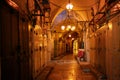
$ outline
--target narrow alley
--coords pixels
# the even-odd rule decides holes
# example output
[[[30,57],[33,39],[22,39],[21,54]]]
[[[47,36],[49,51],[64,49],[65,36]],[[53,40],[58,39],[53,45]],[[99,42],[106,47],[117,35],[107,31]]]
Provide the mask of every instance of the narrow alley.
[[[120,0],[0,0],[0,80],[120,80]]]

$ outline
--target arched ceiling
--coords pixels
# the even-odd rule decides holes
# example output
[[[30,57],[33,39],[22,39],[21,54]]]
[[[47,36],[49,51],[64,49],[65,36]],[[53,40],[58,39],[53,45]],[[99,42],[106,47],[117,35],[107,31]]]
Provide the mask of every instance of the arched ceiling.
[[[26,0],[22,1],[18,0],[5,0],[9,5],[18,11],[23,15],[24,14],[26,18],[30,20],[33,26],[35,27],[36,23],[38,25],[45,30],[55,30],[55,32],[65,32],[61,30],[61,26],[64,22],[65,23],[68,25],[68,23],[73,22],[76,27],[76,30],[74,30],[78,33],[86,30],[86,25],[88,26],[91,25],[91,27],[90,27],[93,32],[100,28],[105,22],[107,22],[116,15],[119,14],[120,8],[120,0]],[[70,11],[69,12],[66,8],[66,6],[69,2],[73,4],[73,9]],[[48,23],[51,23],[50,27],[49,25],[48,27]],[[89,23],[89,25],[88,25],[85,23]],[[45,14],[47,11],[47,15]],[[109,10],[110,12],[110,13],[108,12]],[[69,20],[68,18],[69,15]],[[68,32],[67,30],[66,33]],[[50,11],[50,15],[49,13]]]
[[[76,19],[77,17],[79,21],[87,21],[91,19],[91,7],[92,7],[96,4],[98,0],[70,0],[70,3],[72,3],[74,7],[73,8],[73,12],[76,13],[77,13]],[[54,24],[54,22],[57,16],[65,10],[66,10],[66,6],[69,2],[69,0],[49,0],[51,9],[51,18],[52,24]],[[61,18],[63,17],[59,18],[59,19],[63,19]],[[51,25],[53,26],[55,25]]]
[[[96,6],[96,5],[98,1],[99,0],[70,0],[70,4],[71,3],[73,4],[73,8],[72,11],[69,12],[70,16],[71,16],[71,20],[74,20],[71,22],[84,21],[90,21],[92,19],[91,12],[91,7]],[[68,15],[68,10],[66,10],[66,6],[69,2],[69,0],[49,0],[51,9],[51,15],[50,19],[52,23],[51,24],[51,29],[55,29],[60,30],[61,28],[61,26],[67,17]]]
[[[100,28],[105,22],[107,22],[116,15],[119,14],[119,10],[120,0],[27,0],[22,1],[18,0],[5,0],[8,4],[17,10],[21,12],[20,13],[25,15],[27,19],[28,18],[31,22],[33,27],[34,25],[34,28],[36,24],[40,26],[43,30],[49,30],[49,31],[53,30],[54,32],[58,32],[57,31],[61,33],[62,32],[64,37],[68,32],[69,34],[69,31],[62,31],[61,29],[61,25],[62,27],[63,23],[67,25],[68,25],[68,22],[71,26],[70,22],[76,26],[75,32],[78,32],[76,33],[81,34],[81,32],[86,30],[89,27],[87,26],[91,26],[90,28],[93,32]],[[66,6],[69,2],[70,1],[71,4],[73,4],[73,9],[70,11],[69,12],[66,8]],[[50,23],[50,26],[48,26],[48,23]],[[110,13],[108,12],[109,10],[110,12]],[[46,14],[47,11],[47,16]],[[49,13],[50,11],[50,15]]]
[[[91,7],[96,6],[96,4],[97,4],[99,0],[70,0],[70,4],[71,2],[73,6],[73,9],[70,11],[69,12],[66,8],[66,6],[69,2],[69,0],[49,0],[50,5],[51,9],[51,14],[50,12],[51,16],[50,18],[51,22],[51,30],[55,30],[56,32],[60,32],[60,33],[62,32],[62,36],[60,37],[64,36],[62,37],[66,37],[70,34],[75,36],[75,35],[74,35],[76,32],[80,34],[82,33],[79,31],[82,31],[83,27],[80,23],[78,26],[77,22],[81,21],[85,22],[83,21],[90,21],[92,19],[91,12]],[[63,31],[61,30],[61,26],[64,24],[68,25],[67,24],[69,19],[68,18],[68,13],[69,15],[69,16],[71,23],[75,25],[76,27],[75,32],[72,32],[72,33],[69,31]],[[76,36],[76,37],[78,36],[76,35]]]

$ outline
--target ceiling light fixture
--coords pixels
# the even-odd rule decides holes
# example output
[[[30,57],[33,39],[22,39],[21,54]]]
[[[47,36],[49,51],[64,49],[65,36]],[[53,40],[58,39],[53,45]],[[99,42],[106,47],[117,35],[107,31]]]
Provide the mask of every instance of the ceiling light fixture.
[[[64,26],[64,25],[61,26],[61,30],[72,31],[74,31],[76,27],[73,25],[67,24],[69,25]]]
[[[69,37],[71,37],[71,34],[69,34]]]
[[[72,31],[74,31],[76,27],[75,28],[75,24],[74,21],[70,18],[69,13],[66,18],[63,22],[62,27],[61,25],[61,30]]]
[[[73,9],[73,5],[70,3],[70,0],[69,1],[69,3],[66,5],[67,10],[69,10],[69,11]]]
[[[68,32],[69,30],[74,31],[75,30],[75,26],[73,20],[70,18],[70,12],[73,8],[73,6],[70,2],[71,1],[69,0],[69,3],[66,5],[67,11],[68,9],[68,14],[66,18],[63,22],[64,22],[62,26],[61,27],[62,30],[65,30],[65,28]],[[71,23],[72,21],[73,23]],[[65,26],[64,27],[64,25],[65,25]]]

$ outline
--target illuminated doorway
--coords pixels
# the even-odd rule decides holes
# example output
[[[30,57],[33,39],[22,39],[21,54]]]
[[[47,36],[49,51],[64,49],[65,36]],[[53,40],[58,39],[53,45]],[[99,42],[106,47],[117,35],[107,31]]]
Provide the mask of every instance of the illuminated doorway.
[[[78,40],[74,40],[73,43],[73,55],[76,56],[77,56],[78,52]]]

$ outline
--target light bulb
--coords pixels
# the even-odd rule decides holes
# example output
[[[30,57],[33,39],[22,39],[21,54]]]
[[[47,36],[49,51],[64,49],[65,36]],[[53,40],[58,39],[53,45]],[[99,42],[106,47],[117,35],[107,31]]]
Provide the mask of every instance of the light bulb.
[[[65,26],[61,26],[61,29],[64,30],[65,28]]]
[[[72,26],[71,30],[74,31],[75,30],[75,26]]]
[[[72,10],[73,9],[73,5],[70,3],[66,5],[66,7],[68,10]]]

